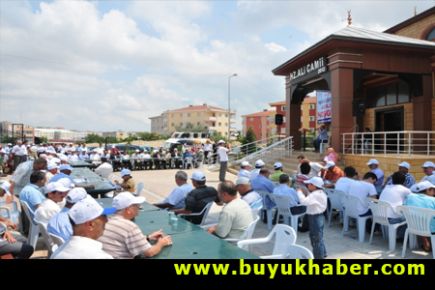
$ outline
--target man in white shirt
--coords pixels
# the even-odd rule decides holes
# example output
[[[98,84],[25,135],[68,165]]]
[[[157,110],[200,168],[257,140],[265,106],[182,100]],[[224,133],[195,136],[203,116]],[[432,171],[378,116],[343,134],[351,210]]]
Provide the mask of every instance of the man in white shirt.
[[[247,203],[237,197],[237,192],[235,184],[230,181],[220,182],[218,186],[218,194],[221,201],[225,203],[225,205],[220,214],[218,224],[209,228],[208,232],[216,235],[221,238],[225,238],[238,239],[245,231],[251,222],[253,222],[253,215],[251,209]]]
[[[381,193],[379,200],[389,203],[394,210],[388,209],[387,215],[389,220],[391,224],[402,222],[404,219],[403,215],[396,210],[398,206],[402,206],[406,197],[411,194],[411,190],[407,188],[403,185],[405,181],[405,174],[399,171],[392,174],[392,185],[387,185]]]
[[[251,181],[255,179],[259,174],[261,169],[265,166],[265,162],[263,160],[259,159],[255,162],[255,169],[251,171],[250,178]]]
[[[35,218],[34,216],[35,221],[43,224],[46,226],[51,218],[55,215],[60,212],[61,208],[58,203],[62,202],[64,198],[67,194],[70,189],[66,187],[60,182],[51,182],[53,183],[48,183],[45,189],[47,198],[42,202],[35,212]]]
[[[187,183],[188,177],[187,173],[183,171],[178,171],[175,176],[175,180],[177,187],[173,189],[169,196],[165,199],[164,199],[162,203],[154,204],[156,206],[160,208],[180,209],[185,207],[185,199],[188,193],[193,190],[193,186]]]
[[[70,240],[65,243],[54,252],[50,258],[53,259],[113,259],[113,257],[107,253],[103,251],[103,247],[102,243],[96,240],[103,234],[106,222],[107,222],[107,215],[112,214],[117,210],[113,208],[102,208],[97,201],[88,195],[86,198],[78,202],[72,207],[68,213],[73,229],[73,235]]]
[[[219,158],[220,164],[220,170],[219,177],[219,181],[224,182],[228,163],[228,154],[229,149],[225,147],[225,141],[221,140],[218,143],[219,148],[218,146],[217,153]]]
[[[249,162],[247,161],[242,161],[240,165],[240,169],[237,176],[238,178],[243,177],[250,179],[251,173],[251,166]]]
[[[326,249],[323,238],[324,222],[325,218],[324,213],[327,207],[327,196],[323,190],[324,184],[323,180],[319,177],[312,177],[311,179],[304,181],[307,186],[309,193],[310,194],[306,195],[299,189],[297,193],[301,205],[307,206],[306,214],[308,219],[310,234],[309,232],[310,239],[313,249],[313,254],[315,259],[324,259],[327,255]]]
[[[435,185],[435,175],[434,168],[435,170],[435,165],[434,163],[430,161],[426,161],[422,166],[422,167],[424,171],[425,175],[421,180],[420,182],[424,181],[428,181]]]
[[[112,174],[113,172],[113,168],[111,164],[107,162],[107,158],[106,157],[102,157],[101,160],[102,164],[98,166],[95,170],[95,173],[104,178],[108,179],[111,173]]]
[[[348,194],[351,184],[357,180],[358,173],[356,171],[354,167],[350,166],[349,166],[344,169],[345,177],[343,177],[339,178],[335,185],[335,190],[341,191],[346,194]]]
[[[374,184],[378,178],[375,174],[371,172],[367,172],[364,176],[362,181],[356,181],[350,185],[348,194],[357,197],[359,201],[357,208],[358,214],[362,217],[371,215],[371,211],[368,206],[367,197],[377,197],[377,192]]]

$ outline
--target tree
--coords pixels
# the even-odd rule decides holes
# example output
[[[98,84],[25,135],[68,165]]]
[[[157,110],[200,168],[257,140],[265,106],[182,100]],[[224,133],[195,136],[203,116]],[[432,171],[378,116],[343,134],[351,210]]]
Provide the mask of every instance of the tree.
[[[213,132],[210,137],[210,139],[214,141],[214,142],[218,142],[220,140],[225,140],[226,138],[218,132]]]
[[[245,154],[249,154],[255,151],[256,147],[256,145],[254,144],[249,144],[256,141],[256,137],[252,129],[253,128],[248,128],[248,129],[245,136],[242,141],[242,146],[248,144],[250,145],[248,145],[243,147],[243,151]]]
[[[105,140],[105,138],[96,134],[88,134],[85,138],[85,142],[88,143],[99,143],[101,147],[102,142],[103,144]]]

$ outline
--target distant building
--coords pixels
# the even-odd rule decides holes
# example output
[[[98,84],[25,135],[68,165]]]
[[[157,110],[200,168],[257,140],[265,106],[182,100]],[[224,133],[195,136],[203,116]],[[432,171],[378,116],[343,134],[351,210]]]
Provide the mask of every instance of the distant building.
[[[101,135],[103,137],[113,137],[119,140],[125,139],[131,135],[132,134],[124,131],[117,130],[119,131],[102,132]]]
[[[301,108],[301,118],[302,128],[314,132],[317,126],[316,121],[316,112],[317,98],[315,97],[306,97],[302,103]]]
[[[176,131],[184,130],[189,132],[189,128],[196,129],[201,128],[204,132],[208,132],[212,134],[216,132],[226,137],[228,134],[228,110],[204,104],[202,105],[190,105],[187,107],[166,111],[159,116],[150,117],[151,123],[151,133],[167,134],[168,135]],[[232,124],[236,112],[232,111],[231,114],[231,122]],[[231,128],[232,135],[236,131],[236,128]]]
[[[17,140],[25,140],[29,142],[29,143],[33,143],[34,141],[35,134],[34,129],[32,126],[21,123],[12,123],[7,121],[4,121],[0,122],[0,143],[3,142],[3,138],[6,137],[10,138],[14,138]]]
[[[242,134],[245,136],[250,127],[256,136],[256,140],[260,140],[268,138],[276,134],[276,126],[274,120],[276,112],[274,111],[264,110],[264,111],[246,115],[241,116],[243,120],[242,123]]]
[[[48,142],[55,143],[66,142],[64,143],[75,142],[81,142],[85,140],[85,138],[90,132],[70,130],[62,128],[45,128],[39,127],[41,128],[35,128],[35,137],[42,138],[40,137],[46,138]]]

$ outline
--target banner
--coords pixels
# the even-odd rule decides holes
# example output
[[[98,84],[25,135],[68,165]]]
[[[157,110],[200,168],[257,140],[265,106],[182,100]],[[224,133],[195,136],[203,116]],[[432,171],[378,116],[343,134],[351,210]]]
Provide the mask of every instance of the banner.
[[[317,121],[320,125],[320,123],[324,123],[331,122],[332,114],[332,100],[331,93],[328,91],[316,91],[317,103]]]

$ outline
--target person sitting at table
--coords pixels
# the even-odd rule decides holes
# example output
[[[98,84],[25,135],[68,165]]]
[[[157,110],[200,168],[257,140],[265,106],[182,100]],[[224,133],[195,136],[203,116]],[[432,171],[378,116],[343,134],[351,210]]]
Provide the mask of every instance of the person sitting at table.
[[[279,185],[278,185],[274,188],[273,193],[275,195],[286,196],[290,197],[290,200],[289,207],[292,214],[295,215],[303,213],[306,209],[306,207],[304,206],[300,206],[299,203],[299,199],[297,193],[293,188],[289,187],[290,179],[288,175],[286,174],[282,174],[279,178]]]
[[[249,178],[245,177],[239,177],[236,181],[236,188],[240,195],[242,200],[243,200],[248,203],[251,208],[261,208],[262,206],[262,198],[257,192],[252,189]]]
[[[112,174],[113,172],[113,168],[111,164],[108,161],[106,157],[102,157],[101,160],[102,163],[94,170],[95,173],[104,178],[108,179],[111,173]]]
[[[87,197],[77,203],[69,210],[68,214],[73,230],[73,234],[70,239],[61,246],[51,255],[50,259],[113,259],[112,256],[103,250],[103,244],[97,240],[102,236],[107,220],[107,215],[113,214],[117,209],[111,208],[103,208],[95,199],[88,195]]]
[[[68,241],[73,234],[73,229],[71,224],[69,220],[68,213],[74,204],[87,197],[87,193],[85,189],[81,187],[75,187],[69,191],[65,199],[66,203],[59,213],[56,214],[52,217],[50,219],[47,226],[47,231],[60,237],[65,241]]]
[[[135,193],[135,183],[132,176],[131,177],[131,172],[129,169],[123,168],[120,173],[123,180],[123,181],[120,185],[117,180],[113,181],[123,189],[123,190],[131,192],[131,193]]]
[[[192,184],[195,189],[188,193],[185,200],[185,208],[176,210],[173,211],[177,214],[183,213],[184,214],[197,213],[201,212],[208,203],[214,201],[219,203],[218,193],[214,187],[210,187],[206,186],[206,177],[201,171],[197,171],[192,174],[191,181],[192,179]],[[202,216],[187,216],[186,219],[195,224],[200,224],[202,220]]]
[[[405,181],[404,186],[408,188],[412,188],[410,187],[415,184],[415,179],[413,175],[409,173],[410,165],[408,162],[400,162],[402,163],[398,164],[398,171],[403,172],[401,173],[405,174]],[[386,181],[385,186],[388,185],[393,184],[392,181],[392,175],[390,175]]]
[[[27,203],[32,211],[34,212],[40,205],[45,199],[45,196],[42,194],[41,189],[45,184],[46,182],[45,172],[41,171],[34,171],[30,176],[30,184],[24,187],[22,191],[20,192],[19,199]]]
[[[237,197],[237,192],[235,184],[230,181],[225,181],[218,184],[218,192],[220,200],[225,204],[220,214],[218,224],[209,228],[208,227],[208,232],[216,235],[221,238],[226,238],[237,239],[243,234],[249,225],[249,224],[253,222],[253,217],[251,209],[247,203]]]
[[[183,171],[178,171],[175,175],[175,181],[178,187],[174,188],[167,198],[165,198],[161,203],[153,204],[159,208],[180,209],[185,207],[185,199],[188,193],[193,190],[193,186],[187,183],[188,177],[187,173]]]
[[[341,191],[342,192],[346,194],[348,194],[349,188],[351,184],[357,180],[358,180],[358,174],[355,169],[354,167],[350,166],[344,168],[344,170],[345,176],[338,179],[335,185],[335,190]]]
[[[430,161],[426,161],[422,166],[425,176],[422,178],[420,182],[424,181],[428,181],[435,185],[435,165],[434,163]]]
[[[345,175],[342,169],[337,166],[336,166],[335,162],[331,161],[329,161],[326,163],[326,167],[327,169],[324,175],[324,178],[323,178],[326,182],[325,187],[334,187],[334,185],[337,181],[337,180]]]
[[[38,222],[43,224],[46,226],[48,222],[53,216],[61,211],[61,207],[57,204],[62,202],[64,198],[70,189],[65,186],[59,182],[50,182],[45,188],[46,194],[46,198],[36,210],[34,219]]]
[[[67,178],[71,179],[72,182],[74,182],[71,176],[70,176],[72,172],[73,168],[68,164],[62,164],[59,166],[59,170],[60,172],[53,176],[49,181],[50,182],[55,182],[62,178]]]
[[[140,205],[145,202],[145,198],[141,196],[136,197],[129,192],[122,192],[113,199],[112,205],[116,210],[116,214],[106,223],[103,235],[98,239],[103,245],[103,250],[112,256],[117,259],[131,259],[137,257],[151,257],[157,255],[165,247],[172,245],[172,240],[170,236],[166,235],[160,230],[152,233],[147,236],[144,236],[138,225],[133,222],[134,218],[139,214]],[[152,246],[150,241],[156,241]]]
[[[376,197],[377,193],[376,189],[374,185],[378,177],[372,172],[368,172],[363,176],[363,180],[359,181],[359,180],[353,182],[349,187],[348,193],[349,195],[357,197],[359,201],[357,208],[358,214],[362,217],[371,215],[371,211],[368,205],[367,197]]]
[[[274,168],[274,173],[269,176],[270,180],[275,183],[278,183],[279,181],[280,176],[284,173],[283,170],[283,166],[281,162],[275,162],[273,166]]]
[[[412,193],[407,196],[404,202],[404,206],[410,206],[423,208],[427,208],[435,210],[435,186],[430,182],[426,180],[413,185],[411,188]],[[431,243],[430,238],[426,237],[419,237],[422,239],[423,249],[429,252],[431,249]],[[433,217],[430,225],[432,233],[435,233],[435,218]]]

